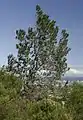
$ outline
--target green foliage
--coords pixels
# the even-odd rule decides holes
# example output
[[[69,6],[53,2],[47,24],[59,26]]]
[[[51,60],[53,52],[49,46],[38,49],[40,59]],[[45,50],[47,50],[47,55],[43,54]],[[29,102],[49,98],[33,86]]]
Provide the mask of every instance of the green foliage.
[[[0,118],[1,120],[5,120],[6,119],[7,120],[6,117],[8,114],[8,112],[7,105],[11,103],[10,107],[10,109],[13,104],[13,100],[18,98],[18,97],[20,94],[20,90],[22,86],[22,84],[20,80],[18,79],[16,79],[18,78],[12,75],[13,74],[10,75],[2,70],[0,70]]]
[[[82,120],[83,118],[83,84],[74,83],[74,84],[68,87],[63,89],[63,91],[61,88],[61,92],[64,92],[62,98],[64,98],[64,99],[60,99],[56,98],[56,94],[54,97],[57,99],[52,99],[51,97],[45,98],[38,101],[33,101],[33,102],[21,97],[20,94],[20,90],[22,86],[22,82],[16,77],[12,75],[14,74],[10,74],[3,71],[0,71],[0,119],[3,120]],[[65,103],[63,106],[62,101],[66,102]]]
[[[4,96],[5,94],[7,95],[8,94],[9,95],[10,94],[12,96],[12,93],[14,93],[14,95],[16,96],[20,90],[22,86],[22,82],[17,77],[13,76],[13,74],[10,75],[7,73],[2,71],[0,71],[0,88],[1,88],[0,92],[2,96],[2,93],[4,93]],[[11,91],[10,90],[11,89]],[[3,92],[3,91],[5,91]],[[18,79],[18,80],[17,79]],[[2,92],[1,91],[2,91]]]
[[[30,119],[35,120],[69,120],[67,114],[66,116],[65,110],[61,105],[61,104],[50,99],[44,99],[42,100],[37,102],[33,102],[33,104],[31,101],[31,105],[29,102],[28,107],[28,114],[30,118]]]
[[[49,120],[47,119],[52,120],[68,120],[66,114],[65,115],[65,110],[60,103],[50,99],[45,99],[38,101],[29,101],[24,98],[21,98],[20,94],[20,90],[22,86],[22,82],[16,77],[11,74],[9,75],[8,73],[1,71],[0,72],[0,120]]]
[[[67,98],[69,99],[66,99],[66,106],[68,111],[71,115],[73,119],[74,120],[83,120],[83,84],[81,83],[79,83],[75,82],[70,88],[69,93],[67,93]]]
[[[70,50],[71,49],[67,46],[68,44],[68,38],[69,34],[65,31],[67,30],[62,30],[60,39],[58,39],[59,28],[58,27],[56,24],[56,21],[50,19],[48,15],[43,12],[39,5],[37,5],[36,8],[36,24],[34,28],[29,27],[27,32],[26,32],[23,30],[22,29],[16,30],[16,38],[18,41],[17,45],[16,43],[17,52],[18,50],[17,57],[16,59],[13,55],[9,55],[8,58],[8,68],[7,66],[8,71],[12,71],[12,73],[14,73],[19,74],[22,79],[26,78],[27,84],[28,82],[32,82],[32,83],[37,80],[37,72],[41,70],[49,70],[51,74],[51,71],[56,71],[54,79],[59,80],[57,79],[61,79],[62,75],[69,69],[67,66],[67,59],[66,57]]]
[[[69,70],[69,69],[67,65],[67,54],[69,53],[70,49],[68,46],[68,38],[69,34],[65,31],[67,30],[62,30],[61,35],[62,36],[58,37],[59,29],[54,20],[50,20],[49,16],[43,12],[39,5],[37,5],[36,8],[36,24],[34,28],[29,27],[27,32],[21,29],[16,31],[16,38],[18,42],[16,46],[18,52],[17,54],[17,58],[15,58],[12,54],[8,56],[8,65],[6,68],[4,65],[0,71],[0,120],[83,120],[83,84],[75,83],[73,85],[61,87],[61,83],[58,88],[54,83],[58,84],[56,80],[61,79],[62,75],[64,75],[67,70]],[[44,82],[40,82],[44,80],[39,76],[39,79],[37,73],[37,72],[41,70],[49,70],[49,73],[52,74],[52,71],[55,71],[54,75],[54,79],[49,78],[51,79],[49,80],[45,79]],[[21,90],[22,86],[24,88],[22,92]],[[18,77],[14,76],[16,75],[20,75]]]

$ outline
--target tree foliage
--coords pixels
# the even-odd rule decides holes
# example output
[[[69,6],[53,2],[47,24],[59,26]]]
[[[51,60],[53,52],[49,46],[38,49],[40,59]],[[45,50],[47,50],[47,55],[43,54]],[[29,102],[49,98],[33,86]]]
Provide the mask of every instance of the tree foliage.
[[[68,66],[67,65],[67,54],[69,53],[70,49],[68,46],[68,38],[69,34],[65,31],[67,30],[62,30],[61,34],[62,35],[58,37],[59,32],[59,28],[56,24],[56,21],[50,19],[48,15],[42,11],[42,10],[38,4],[36,7],[36,22],[35,27],[29,27],[27,33],[26,31],[22,29],[16,30],[16,38],[18,42],[16,45],[17,53],[17,57],[14,57],[11,53],[8,57],[8,64],[7,66],[3,66],[0,71],[0,120],[83,120],[83,84],[75,83],[69,86],[65,85],[64,87],[58,86],[60,87],[56,87],[55,85],[56,80],[61,80],[62,75],[64,75],[67,70],[69,70]],[[44,76],[44,82],[42,77],[37,73],[41,71],[42,70],[49,71],[48,75],[54,75],[53,78],[48,78],[46,74],[46,80]]]
[[[16,38],[18,41],[18,43],[16,45],[17,51],[18,49],[17,57],[16,59],[13,55],[9,55],[8,58],[8,70],[13,72],[14,73],[19,74],[22,79],[27,78],[27,82],[28,80],[32,82],[36,81],[37,72],[41,70],[49,70],[50,74],[53,71],[55,71],[55,77],[54,77],[56,80],[61,79],[62,75],[64,75],[67,70],[69,69],[67,66],[67,59],[66,57],[70,50],[70,49],[68,46],[68,38],[69,34],[65,31],[67,30],[62,30],[60,39],[58,39],[59,28],[56,24],[56,21],[50,19],[48,15],[42,11],[42,10],[38,4],[36,7],[36,22],[35,27],[29,27],[27,32],[26,32],[22,29],[17,30],[16,33]]]

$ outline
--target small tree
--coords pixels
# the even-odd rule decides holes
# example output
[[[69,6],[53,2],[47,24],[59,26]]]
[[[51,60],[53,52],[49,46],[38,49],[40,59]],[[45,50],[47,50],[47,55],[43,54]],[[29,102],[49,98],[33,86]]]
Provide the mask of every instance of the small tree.
[[[22,79],[26,78],[28,84],[28,82],[35,83],[33,82],[37,80],[37,72],[41,70],[47,70],[51,73],[53,71],[55,71],[55,76],[53,81],[50,82],[54,82],[55,79],[56,80],[61,79],[62,75],[64,75],[67,70],[69,70],[69,68],[67,66],[67,59],[66,57],[68,53],[70,50],[67,45],[68,45],[68,38],[69,34],[65,31],[67,30],[62,30],[61,34],[61,38],[59,40],[58,38],[58,34],[59,30],[58,26],[55,25],[56,21],[52,20],[50,20],[49,16],[43,12],[39,5],[37,5],[36,8],[36,18],[37,18],[35,27],[33,28],[29,27],[28,30],[28,32],[25,32],[25,31],[21,29],[16,31],[16,38],[18,41],[18,43],[16,45],[17,51],[18,49],[17,58],[13,57],[13,55],[9,55],[8,58],[8,70],[13,72],[14,73],[19,74]]]

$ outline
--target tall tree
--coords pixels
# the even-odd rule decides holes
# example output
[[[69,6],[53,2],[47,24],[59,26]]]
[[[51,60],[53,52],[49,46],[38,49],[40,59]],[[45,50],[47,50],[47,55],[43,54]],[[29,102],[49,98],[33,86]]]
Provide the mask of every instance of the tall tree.
[[[25,77],[26,77],[28,82],[28,80],[31,81],[33,83],[36,79],[37,71],[43,70],[47,70],[51,73],[53,71],[55,71],[55,75],[54,79],[61,79],[62,75],[64,75],[67,70],[69,70],[69,68],[67,66],[67,59],[66,57],[70,49],[68,46],[68,38],[69,34],[65,31],[67,30],[62,30],[61,34],[61,38],[59,40],[58,37],[59,29],[57,25],[56,27],[56,21],[52,20],[50,20],[49,16],[43,12],[39,5],[37,5],[36,8],[36,18],[37,18],[35,27],[33,28],[29,27],[28,30],[28,32],[25,32],[25,31],[21,29],[16,31],[16,39],[18,40],[18,44],[17,42],[16,47],[18,51],[17,58],[15,58],[11,55],[8,56],[8,69],[14,73],[20,74],[20,76],[24,78]]]

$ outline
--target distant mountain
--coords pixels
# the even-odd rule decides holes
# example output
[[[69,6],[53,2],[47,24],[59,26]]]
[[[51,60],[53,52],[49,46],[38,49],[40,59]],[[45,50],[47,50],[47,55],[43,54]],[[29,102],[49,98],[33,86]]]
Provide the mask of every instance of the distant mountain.
[[[76,80],[83,81],[83,77],[77,76],[65,76],[62,78],[63,80],[74,81]]]

